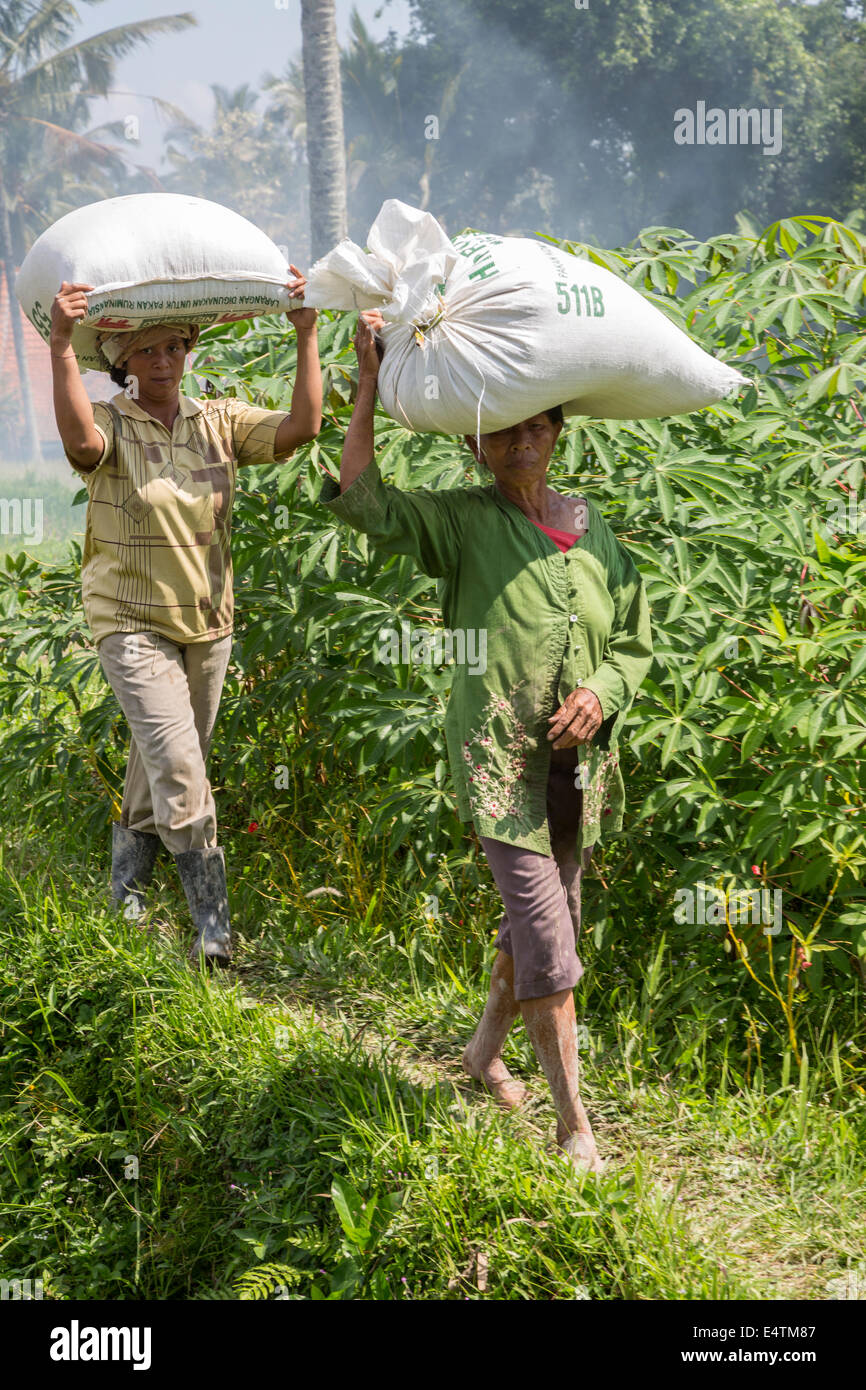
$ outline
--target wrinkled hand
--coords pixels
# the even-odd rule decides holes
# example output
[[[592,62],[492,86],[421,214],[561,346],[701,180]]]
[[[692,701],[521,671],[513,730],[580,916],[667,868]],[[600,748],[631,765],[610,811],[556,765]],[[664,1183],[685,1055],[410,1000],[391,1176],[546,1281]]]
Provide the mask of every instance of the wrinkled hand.
[[[566,748],[590,742],[603,721],[603,711],[597,696],[588,689],[579,688],[567,696],[566,700],[549,720],[551,727],[546,738],[552,742],[553,748]]]
[[[88,309],[87,292],[92,291],[94,286],[81,283],[63,281],[59,290],[52,303],[51,320],[51,336],[56,342],[67,343],[71,341],[73,329],[86,315]]]
[[[287,311],[287,317],[297,330],[312,328],[317,322],[317,310],[313,308],[301,308]],[[286,287],[292,299],[303,299],[306,291],[307,281],[303,274],[295,265],[290,263],[290,268],[295,278],[286,283]]]
[[[369,377],[375,380],[378,376],[379,367],[384,351],[382,345],[376,340],[375,333],[385,325],[379,310],[369,310],[359,314],[358,324],[354,340],[354,346],[359,366],[359,377]]]

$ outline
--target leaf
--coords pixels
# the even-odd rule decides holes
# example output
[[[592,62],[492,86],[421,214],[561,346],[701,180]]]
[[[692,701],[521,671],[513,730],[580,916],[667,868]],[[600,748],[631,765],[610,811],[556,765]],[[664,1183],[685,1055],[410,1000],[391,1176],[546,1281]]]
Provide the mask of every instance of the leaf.
[[[822,564],[828,563],[831,559],[831,552],[820,532],[815,528],[813,528],[813,535],[815,543],[817,557]]]
[[[751,757],[757,748],[761,747],[762,743],[766,736],[764,724],[756,723],[749,728],[743,738],[741,745],[741,763],[746,763]]]
[[[671,520],[674,512],[676,501],[672,488],[661,472],[657,471],[655,480],[657,493],[663,517],[666,522]]]
[[[611,476],[615,473],[616,463],[615,456],[611,446],[598,431],[588,426],[584,426],[584,432],[602,466],[607,474]]]
[[[331,1292],[342,1298],[351,1298],[361,1284],[363,1276],[361,1268],[353,1257],[347,1257],[336,1266],[331,1277]]]
[[[369,1219],[363,1210],[362,1198],[346,1180],[334,1177],[331,1187],[331,1195],[344,1233],[350,1242],[363,1247],[369,1232]]]
[[[440,958],[440,963],[453,982],[460,993],[466,993],[466,989],[456,976],[444,958]]]
[[[848,675],[852,680],[860,676],[866,668],[866,644],[855,653],[850,665]]]
[[[789,638],[783,617],[775,605],[771,603],[770,608],[770,616],[774,627],[783,642],[788,642]]]

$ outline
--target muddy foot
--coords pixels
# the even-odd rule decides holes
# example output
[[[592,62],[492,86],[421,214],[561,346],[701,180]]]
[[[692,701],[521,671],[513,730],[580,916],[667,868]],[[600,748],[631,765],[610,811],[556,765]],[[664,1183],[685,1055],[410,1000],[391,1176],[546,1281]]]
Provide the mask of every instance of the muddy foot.
[[[472,1045],[469,1043],[462,1056],[462,1065],[465,1072],[474,1079],[482,1083],[500,1106],[505,1110],[519,1109],[526,1097],[526,1087],[518,1080],[512,1077],[502,1060],[497,1059],[486,1067],[482,1067],[477,1063]]]
[[[606,1163],[599,1154],[593,1136],[577,1132],[569,1135],[559,1141],[559,1147],[564,1157],[569,1158],[576,1171],[597,1174],[603,1173],[606,1167]]]

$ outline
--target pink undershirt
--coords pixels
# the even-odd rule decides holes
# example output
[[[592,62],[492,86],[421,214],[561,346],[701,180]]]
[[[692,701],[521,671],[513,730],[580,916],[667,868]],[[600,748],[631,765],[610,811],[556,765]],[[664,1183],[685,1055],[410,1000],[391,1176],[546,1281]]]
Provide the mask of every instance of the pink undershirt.
[[[545,533],[554,543],[561,552],[567,552],[571,547],[578,538],[577,534],[548,527],[529,518],[532,522],[532,524]]]

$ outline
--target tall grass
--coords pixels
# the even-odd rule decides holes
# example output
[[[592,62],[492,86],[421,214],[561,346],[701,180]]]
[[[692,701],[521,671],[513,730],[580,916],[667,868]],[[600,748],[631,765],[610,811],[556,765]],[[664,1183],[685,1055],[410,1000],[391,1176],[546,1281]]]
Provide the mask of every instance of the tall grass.
[[[733,1000],[740,978],[722,951],[714,972],[646,927],[627,950],[593,943],[602,884],[587,884],[586,976],[578,990],[585,1098],[610,1165],[603,1179],[579,1178],[553,1153],[550,1100],[521,1028],[508,1041],[508,1063],[531,1082],[528,1114],[503,1118],[460,1072],[458,1057],[480,1011],[497,918],[495,893],[469,852],[462,877],[442,885],[437,918],[385,858],[366,856],[348,831],[359,808],[333,786],[310,793],[305,810],[311,836],[285,824],[249,833],[238,805],[226,828],[239,953],[232,977],[208,982],[186,964],[189,926],[170,862],[159,871],[151,931],[141,931],[104,907],[107,842],[23,816],[5,828],[0,896],[2,1049],[0,1259],[3,1277],[42,1277],[49,1298],[291,1298],[703,1299],[826,1295],[828,1283],[864,1258],[862,1066],[852,1045],[861,1021],[840,1003],[812,1016],[806,1038],[807,1067],[791,1070],[782,1032],[765,1020],[760,1062],[743,1044]],[[308,896],[322,885],[321,844],[331,846],[330,894]]]

